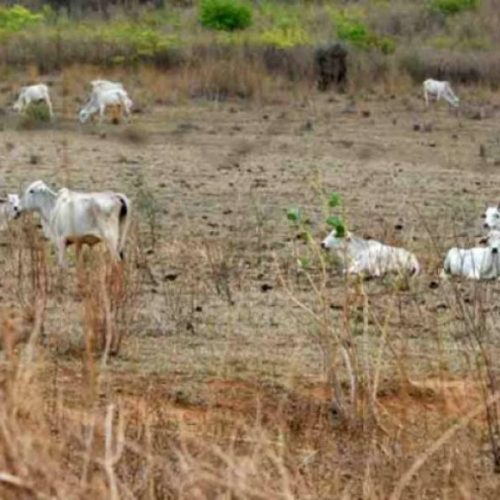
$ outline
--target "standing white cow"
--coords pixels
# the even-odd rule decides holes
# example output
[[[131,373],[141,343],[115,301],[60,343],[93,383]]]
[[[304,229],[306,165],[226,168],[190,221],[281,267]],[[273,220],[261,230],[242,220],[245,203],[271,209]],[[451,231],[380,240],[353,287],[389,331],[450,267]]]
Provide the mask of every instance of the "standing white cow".
[[[112,106],[119,107],[122,114],[124,114],[128,118],[130,114],[133,103],[124,89],[119,87],[118,87],[101,90],[97,88],[92,93],[89,100],[79,113],[79,118],[81,123],[85,123],[91,117],[97,113],[99,113],[99,121],[102,123],[107,108]]]
[[[19,96],[13,107],[14,110],[18,112],[22,112],[32,103],[45,102],[48,108],[51,119],[53,118],[53,109],[50,97],[48,86],[44,84],[34,84],[36,85],[25,86],[21,88]]]
[[[32,183],[26,190],[21,201],[22,210],[39,212],[43,226],[52,242],[57,246],[59,263],[62,267],[66,267],[66,247],[74,243],[76,247],[78,257],[83,243],[91,246],[101,241],[106,244],[114,260],[118,261],[123,259],[123,249],[130,222],[130,202],[124,194],[113,192],[104,192],[86,193],[72,191],[64,187],[57,192],[52,191],[43,181],[39,180]]]
[[[0,199],[0,230],[5,230],[9,221],[16,218],[20,215],[21,211],[20,198],[17,194],[8,194],[6,199]]]
[[[395,272],[413,275],[420,273],[420,266],[415,255],[405,249],[386,245],[375,240],[368,240],[355,236],[348,232],[342,237],[337,235],[337,230],[335,229],[324,239],[321,245],[324,249],[331,249],[335,251],[344,264],[345,271],[349,274],[361,274],[365,273],[371,276],[378,277],[382,276],[390,272]]]
[[[455,107],[459,107],[460,100],[455,94],[452,89],[448,81],[440,81],[432,79],[426,79],[423,83],[423,88],[425,103],[427,107],[429,104],[429,96],[433,97],[437,102],[442,98],[448,102],[451,106]]]
[[[492,230],[487,237],[487,247],[475,247],[468,249],[464,249],[455,247],[450,249],[447,253],[441,273],[441,277],[445,278],[450,275],[462,276],[469,279],[479,280],[500,278],[500,255],[499,251],[500,245],[500,231],[496,230]]]

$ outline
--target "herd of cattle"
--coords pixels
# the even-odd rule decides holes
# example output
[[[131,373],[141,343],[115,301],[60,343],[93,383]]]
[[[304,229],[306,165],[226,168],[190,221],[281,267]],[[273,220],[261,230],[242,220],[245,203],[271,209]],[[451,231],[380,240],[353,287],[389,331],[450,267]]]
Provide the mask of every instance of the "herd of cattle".
[[[83,124],[98,113],[101,123],[107,111],[114,110],[115,116],[121,115],[126,118],[129,117],[133,103],[128,94],[121,83],[107,80],[95,80],[91,82],[91,93],[87,102],[83,108],[79,111],[79,119]],[[21,113],[29,108],[30,104],[44,102],[47,106],[51,120],[54,115],[48,85],[40,83],[38,84],[22,87],[18,98],[13,107],[14,110]]]
[[[80,122],[84,123],[98,114],[100,122],[104,119],[106,112],[111,109],[114,111],[114,118],[123,117],[127,119],[130,115],[133,103],[122,83],[101,79],[91,81],[91,92],[88,101],[79,113]],[[21,113],[34,103],[46,102],[51,120],[54,115],[48,85],[40,83],[22,87],[17,100],[13,106],[14,110]],[[452,107],[458,107],[460,101],[451,88],[449,82],[428,79],[423,82],[423,92],[426,106],[431,98],[436,100],[445,99]]]
[[[82,193],[63,188],[56,192],[52,190],[43,181],[39,180],[29,184],[22,196],[10,194],[0,203],[1,228],[5,229],[9,221],[17,218],[24,212],[35,212],[39,215],[44,236],[57,247],[59,266],[66,267],[66,248],[74,243],[78,259],[83,243],[91,246],[100,242],[105,243],[115,263],[124,258],[124,247],[130,223],[131,208],[129,199],[123,193],[111,192]],[[348,232],[341,234],[335,229],[320,243],[323,249],[335,252],[347,274],[381,277],[389,273],[413,275],[420,273],[420,265],[416,256],[406,249],[387,245],[372,239],[363,239]],[[486,245],[467,249],[453,247],[447,252],[442,271],[441,276],[454,275],[477,280],[500,278],[500,206],[488,208],[484,215],[484,227],[490,230],[485,239]]]
[[[130,222],[130,202],[124,194],[113,192],[83,193],[63,188],[56,192],[50,189],[44,182],[39,180],[28,186],[23,195],[9,194],[0,204],[0,225],[4,228],[9,221],[18,217],[24,212],[35,212],[39,214],[44,235],[57,247],[59,265],[66,266],[66,247],[74,243],[78,257],[83,244],[92,245],[102,241],[107,247],[115,261],[123,260],[123,251]],[[324,249],[334,251],[343,265],[345,273],[380,277],[393,272],[413,275],[420,273],[420,265],[415,255],[406,249],[389,246],[375,240],[359,238],[348,232],[341,234],[335,229],[320,243]],[[486,245],[468,249],[452,248],[447,252],[441,275],[457,275],[476,280],[500,278],[500,206],[487,208],[485,215],[485,227],[491,230],[485,239]],[[83,123],[98,113],[101,121],[109,107],[118,107],[127,118],[133,104],[121,83],[104,80],[93,80],[91,84],[92,90],[87,104],[80,110],[79,117]],[[51,118],[53,113],[48,87],[42,83],[22,88],[14,109],[22,112],[33,102],[46,101]],[[428,79],[423,82],[424,99],[427,106],[430,98],[446,100],[453,107],[459,106],[459,99],[452,90],[449,82]]]

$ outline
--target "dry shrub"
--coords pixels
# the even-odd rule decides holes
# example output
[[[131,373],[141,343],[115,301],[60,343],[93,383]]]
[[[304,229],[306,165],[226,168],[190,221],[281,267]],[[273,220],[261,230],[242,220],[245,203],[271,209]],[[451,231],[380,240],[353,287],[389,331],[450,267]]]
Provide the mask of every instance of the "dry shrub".
[[[24,308],[19,304],[13,302],[0,305],[0,343],[8,358],[13,358],[15,348],[19,343],[24,342],[28,339],[33,327],[35,317],[33,307],[29,306]]]
[[[97,248],[92,250],[92,255],[87,255],[91,262],[80,262],[78,272],[79,287],[83,297],[83,312],[86,350],[89,357],[95,352],[104,352],[105,356],[118,354],[123,340],[130,332],[137,309],[137,300],[142,281],[137,269],[137,248],[133,248],[125,262],[116,264],[111,261],[109,255],[99,252]]]
[[[184,68],[188,75],[190,97],[201,97],[213,100],[225,100],[229,98],[261,98],[265,94],[266,86],[269,82],[269,77],[260,61],[247,59],[242,52],[224,54],[210,51],[206,52],[202,50],[194,55],[194,62]]]
[[[421,83],[426,78],[430,77],[468,84],[473,83],[479,83],[489,85],[496,89],[500,83],[500,55],[496,52],[465,52],[439,51],[412,47],[398,54],[398,66],[409,74],[415,82]]]

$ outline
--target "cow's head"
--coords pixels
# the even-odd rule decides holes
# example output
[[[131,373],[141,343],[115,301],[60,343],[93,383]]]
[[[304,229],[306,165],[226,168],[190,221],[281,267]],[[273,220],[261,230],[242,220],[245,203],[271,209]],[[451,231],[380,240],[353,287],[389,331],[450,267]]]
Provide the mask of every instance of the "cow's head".
[[[484,220],[483,224],[484,228],[493,230],[494,229],[500,229],[500,206],[494,206],[490,207],[487,207],[482,217]]]
[[[487,237],[487,242],[488,246],[493,254],[497,254],[499,253],[500,245],[500,231],[498,230],[491,230]]]
[[[15,219],[19,217],[21,213],[21,202],[20,198],[18,194],[7,194],[7,214],[9,218]]]
[[[22,211],[38,211],[43,210],[46,204],[48,196],[55,195],[46,184],[42,180],[37,180],[29,185],[26,189],[20,202],[20,206]]]
[[[351,233],[347,232],[341,236],[338,236],[337,229],[333,229],[328,235],[321,243],[321,247],[326,250],[334,249],[339,248],[342,244],[351,240]]]
[[[82,109],[81,109],[79,113],[79,119],[81,123],[86,123],[89,119],[91,117],[91,113],[89,109],[86,107]]]

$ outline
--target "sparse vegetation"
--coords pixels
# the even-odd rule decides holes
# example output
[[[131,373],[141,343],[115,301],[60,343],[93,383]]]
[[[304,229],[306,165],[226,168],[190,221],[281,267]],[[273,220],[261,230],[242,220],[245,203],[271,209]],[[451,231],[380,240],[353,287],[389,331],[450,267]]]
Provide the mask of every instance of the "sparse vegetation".
[[[223,60],[240,53],[243,48],[253,62],[259,60],[263,69],[273,71],[266,59],[266,53],[276,49],[282,51],[282,60],[293,60],[297,49],[317,47],[325,42],[344,41],[351,49],[349,57],[354,68],[365,64],[367,50],[370,58],[378,58],[377,52],[386,58],[385,63],[373,65],[370,81],[385,81],[389,78],[406,78],[407,66],[400,63],[408,51],[433,52],[435,58],[444,61],[448,54],[466,64],[461,80],[470,72],[473,80],[499,85],[497,73],[488,71],[487,61],[495,56],[493,49],[498,38],[492,2],[471,0],[431,0],[422,3],[397,1],[392,3],[363,1],[331,5],[309,4],[280,4],[270,0],[253,7],[238,0],[205,0],[194,6],[177,5],[158,10],[135,11],[129,16],[125,13],[109,17],[109,11],[105,8],[106,22],[99,18],[66,17],[63,12],[46,9],[36,12],[18,6],[2,8],[0,19],[0,34],[5,47],[1,57],[9,64],[37,64],[43,73],[72,64],[90,64],[122,66],[152,63],[167,68],[197,67],[200,52],[213,53],[215,47],[223,48],[220,54]],[[366,79],[366,73],[354,72],[349,79],[357,89]],[[438,73],[451,78],[447,65],[443,63]],[[311,51],[301,51],[301,58],[313,56]],[[311,79],[311,73],[303,72],[301,79]],[[427,74],[433,74],[434,68],[430,65],[426,67]],[[481,67],[478,76],[472,66]],[[297,81],[297,73],[292,73],[292,81]],[[470,57],[464,61],[466,51]]]
[[[457,14],[466,10],[475,9],[479,6],[481,0],[429,0],[429,5],[431,9],[435,11],[443,14],[450,15]]]
[[[70,267],[58,269],[53,245],[44,240],[36,215],[14,219],[0,235],[0,499],[24,498],[321,499],[481,498],[496,500],[500,489],[499,284],[437,279],[444,253],[450,246],[476,245],[484,201],[496,199],[499,139],[494,123],[498,100],[488,87],[500,80],[500,57],[491,50],[498,36],[490,26],[492,4],[486,0],[451,14],[436,11],[429,2],[333,2],[342,22],[336,24],[331,4],[263,1],[252,5],[252,24],[243,30],[211,30],[200,25],[197,4],[175,2],[163,10],[110,8],[107,12],[26,11],[37,18],[2,31],[4,113],[0,117],[2,194],[19,191],[35,178],[81,190],[121,190],[132,200],[132,225],[123,263],[111,266],[102,244],[84,248],[80,264],[69,247]],[[420,276],[363,280],[342,274],[339,259],[318,244],[334,228],[340,237],[348,231],[414,250],[423,264]],[[95,77],[122,81],[137,105],[132,124],[79,127],[74,113]],[[312,64],[316,44],[336,40],[338,27],[349,50],[349,87],[346,94],[315,92]],[[489,85],[457,89],[462,98],[477,106],[457,117],[438,104],[424,113],[422,100],[409,78],[420,81],[430,75]],[[8,109],[21,83],[47,81],[54,96],[55,118],[48,134],[46,106],[34,104],[20,117]]]

